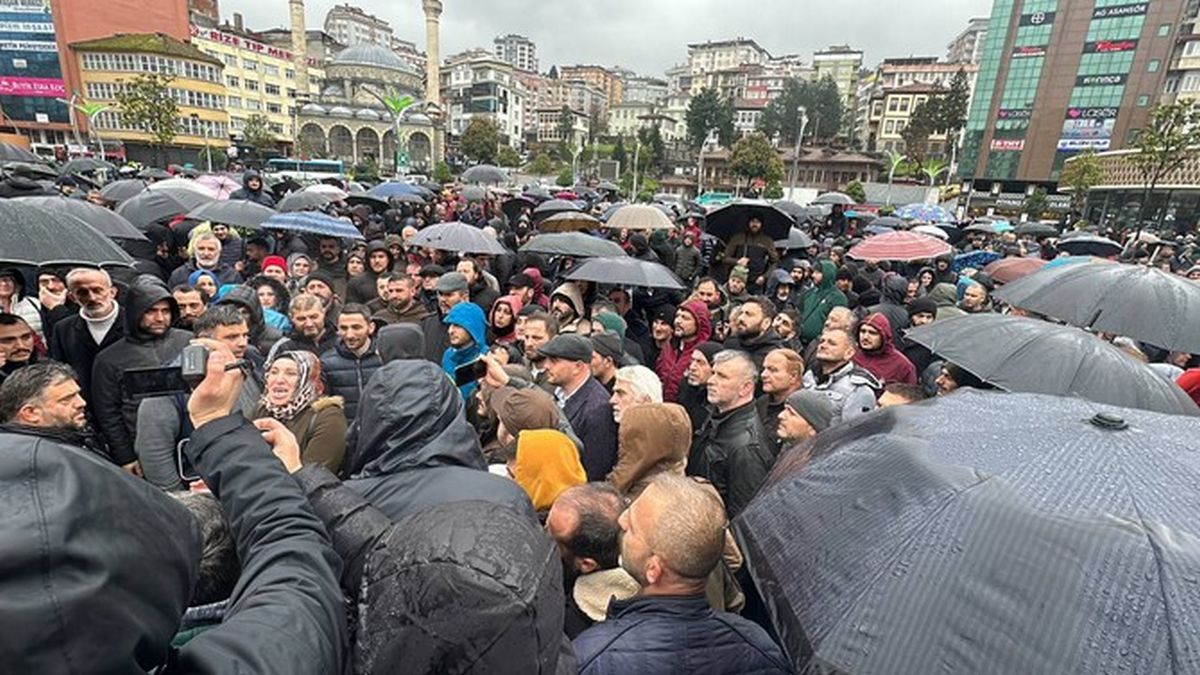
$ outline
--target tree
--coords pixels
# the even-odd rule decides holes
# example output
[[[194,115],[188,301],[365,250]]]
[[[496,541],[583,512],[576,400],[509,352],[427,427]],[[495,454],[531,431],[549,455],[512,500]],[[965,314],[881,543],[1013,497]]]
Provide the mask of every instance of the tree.
[[[275,134],[269,129],[269,122],[266,116],[261,114],[253,114],[247,120],[242,131],[243,142],[254,150],[257,156],[264,150],[274,148],[276,144]]]
[[[589,116],[589,142],[595,142],[601,136],[607,134],[608,130],[607,117],[603,114],[599,107],[594,108]]]
[[[619,136],[612,152],[611,158],[615,161],[619,163],[619,169],[623,169],[627,166],[628,160],[625,149],[623,136]]]
[[[905,143],[906,152],[917,165],[918,169],[923,165],[929,149],[929,137],[937,132],[938,122],[937,118],[939,103],[935,101],[935,97],[919,104],[914,108],[907,124],[900,134]]]
[[[450,183],[453,179],[453,175],[448,164],[444,161],[439,161],[435,166],[432,177],[434,181],[443,184]]]
[[[758,128],[769,137],[774,137],[778,134],[781,143],[789,146],[794,145],[803,125],[806,137],[830,139],[840,132],[843,110],[841,94],[831,78],[827,77],[816,83],[796,78],[785,82],[783,92],[764,109]],[[808,119],[807,125],[803,124],[801,107]]]
[[[901,166],[905,164],[908,158],[904,155],[887,149],[885,152],[885,164],[888,170],[888,187],[886,201],[886,205],[891,205],[891,188],[893,183],[894,177]]]
[[[1138,170],[1142,178],[1143,188],[1137,231],[1138,236],[1149,214],[1151,198],[1160,181],[1196,153],[1196,146],[1200,145],[1200,111],[1190,99],[1157,106],[1152,113],[1149,124],[1138,134],[1132,146],[1138,152],[1129,156],[1129,160]]]
[[[359,181],[372,182],[377,182],[379,178],[378,164],[373,157],[367,157],[364,161],[354,166],[353,170],[354,178]]]
[[[774,181],[767,185],[762,195],[764,199],[781,199],[783,196],[783,189],[781,183],[778,181]]]
[[[948,164],[942,161],[936,160],[929,160],[920,170],[922,175],[927,178],[931,187],[935,185],[938,176],[949,169]]]
[[[521,159],[517,151],[510,146],[506,145],[502,145],[498,151],[496,160],[499,166],[512,168],[513,167],[519,167],[521,163]]]
[[[867,198],[864,187],[861,182],[856,180],[848,184],[845,188],[844,193],[854,199],[856,203],[860,204],[865,203]]]
[[[571,187],[575,181],[574,175],[570,167],[564,167],[559,173],[556,178],[556,185],[563,187]]]
[[[561,145],[565,150],[564,156],[571,156],[573,150],[574,140],[575,114],[569,106],[564,105],[561,110],[559,119],[556,128],[557,134],[561,140]]]
[[[730,168],[735,174],[751,180],[760,179],[768,183],[782,180],[784,170],[782,162],[766,136],[760,132],[756,132],[738,140],[733,146],[730,159]]]
[[[1047,191],[1043,188],[1037,188],[1034,193],[1026,197],[1024,204],[1023,211],[1031,220],[1038,220],[1047,209],[1048,205]]]
[[[179,107],[168,86],[174,81],[172,76],[157,74],[139,74],[129,81],[115,93],[114,97],[117,103],[122,124],[130,128],[144,131],[150,134],[160,165],[162,162],[162,148],[173,141],[179,128]]]
[[[546,153],[539,153],[527,167],[527,171],[532,174],[542,176],[551,174],[554,170],[554,164]]]
[[[713,89],[705,88],[689,102],[685,118],[689,145],[692,150],[698,151],[706,140],[710,130],[717,129],[720,144],[728,147],[733,140],[735,130],[733,121],[734,113],[732,101],[723,100],[719,93]]]
[[[498,127],[493,121],[480,117],[473,117],[464,131],[459,143],[460,150],[474,162],[492,164],[495,160],[501,139]]]
[[[643,165],[639,169],[650,167],[655,167],[660,176],[665,170],[666,153],[664,142],[657,126],[652,126],[638,131],[638,139],[642,146],[638,162]]]
[[[1070,197],[1071,209],[1075,215],[1082,217],[1087,201],[1089,191],[1103,178],[1103,170],[1094,150],[1088,149],[1071,159],[1065,163],[1060,176],[1060,184],[1069,188],[1071,193]]]

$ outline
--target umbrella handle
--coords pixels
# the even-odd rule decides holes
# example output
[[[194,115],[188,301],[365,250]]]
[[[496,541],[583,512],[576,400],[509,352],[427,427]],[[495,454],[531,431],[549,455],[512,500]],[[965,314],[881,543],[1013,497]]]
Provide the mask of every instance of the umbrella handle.
[[[1098,309],[1088,322],[1087,325],[1088,328],[1091,329],[1099,318],[1103,310],[1102,309]]]

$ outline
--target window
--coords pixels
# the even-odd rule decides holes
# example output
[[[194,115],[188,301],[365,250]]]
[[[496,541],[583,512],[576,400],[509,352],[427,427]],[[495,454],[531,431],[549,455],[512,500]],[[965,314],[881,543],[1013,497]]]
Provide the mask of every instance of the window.
[[[227,97],[227,107],[234,108],[242,108],[242,98],[235,96],[231,96]]]
[[[295,70],[291,68],[285,69],[285,78],[291,80],[295,79]]]
[[[888,108],[888,112],[897,112],[899,107],[899,98],[889,98],[887,106]]]
[[[274,114],[282,114],[282,105],[273,103],[268,103],[266,107],[267,107],[267,112]]]
[[[231,55],[225,55],[223,58],[225,65],[230,66],[236,67],[238,62],[237,56]]]
[[[1149,102],[1149,95],[1139,95],[1136,102],[1137,107],[1146,107]]]
[[[279,70],[278,66],[272,65],[264,65],[263,71],[266,76],[279,77]]]
[[[906,96],[902,98],[901,97],[899,105],[900,105],[899,112],[904,113],[909,112],[910,108],[911,98]]]
[[[269,83],[264,85],[264,90],[267,95],[280,95],[280,88],[278,85],[270,84]]]
[[[247,59],[243,59],[243,69],[250,71],[256,71],[258,68],[258,61],[254,60]]]
[[[234,76],[226,76],[226,83],[228,87],[233,88],[240,88],[240,81],[238,77]]]
[[[258,82],[254,80],[245,80],[245,89],[249,91],[257,92],[259,89]]]
[[[895,129],[895,120],[890,119],[885,122],[884,131],[885,134],[890,134],[894,133]]]
[[[1166,37],[1170,35],[1171,31],[1171,24],[1165,23],[1159,26],[1157,34],[1160,37]]]
[[[1200,40],[1188,42],[1184,47],[1182,54],[1185,57],[1191,57],[1200,55]]]
[[[262,105],[260,101],[252,99],[246,99],[246,108],[250,110],[262,110]]]

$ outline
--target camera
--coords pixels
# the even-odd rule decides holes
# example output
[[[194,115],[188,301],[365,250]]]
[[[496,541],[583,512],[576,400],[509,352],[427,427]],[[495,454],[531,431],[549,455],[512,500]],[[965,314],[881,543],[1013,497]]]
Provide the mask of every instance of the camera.
[[[168,394],[188,393],[205,378],[209,353],[208,348],[200,344],[191,344],[183,349],[179,360],[181,365],[164,367],[127,369],[123,374],[123,387],[127,397],[137,399]]]

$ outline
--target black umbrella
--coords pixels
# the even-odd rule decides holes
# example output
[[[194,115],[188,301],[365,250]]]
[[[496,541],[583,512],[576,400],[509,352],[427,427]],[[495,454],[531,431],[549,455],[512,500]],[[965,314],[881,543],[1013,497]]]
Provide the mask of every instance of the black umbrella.
[[[580,207],[575,203],[567,200],[557,199],[550,199],[539,204],[532,212],[532,216],[535,222],[558,213],[570,211],[581,211]]]
[[[516,220],[523,211],[532,211],[539,203],[536,199],[524,195],[520,195],[502,202],[501,209],[510,220]]]
[[[133,259],[112,240],[83,220],[64,211],[51,209],[27,199],[0,200],[0,222],[5,224],[0,229],[0,262],[7,264],[38,266],[63,266],[78,265],[91,266],[132,264]]]
[[[150,180],[166,180],[174,177],[172,174],[165,170],[158,168],[149,168],[142,171],[138,174],[138,178]]]
[[[597,185],[596,189],[600,191],[615,192],[620,192],[620,187],[613,183],[607,181],[603,181]]]
[[[431,181],[424,181],[416,185],[423,188],[431,194],[440,194],[444,186],[439,183]]]
[[[6,142],[0,142],[0,161],[6,162],[10,161],[17,162],[42,163],[41,158],[25,148]]]
[[[115,212],[84,200],[53,196],[21,197],[21,202],[55,213],[68,214],[84,221],[101,233],[112,239],[146,241],[146,236],[125,218]]]
[[[1103,257],[1108,257],[1120,254],[1123,247],[1118,243],[1106,238],[1094,235],[1085,234],[1062,239],[1058,243],[1057,248],[1072,255],[1089,255]]]
[[[990,313],[979,313],[945,319],[909,330],[906,339],[920,344],[985,381],[1008,391],[1074,396],[1101,403],[1172,414],[1200,416],[1200,408],[1175,384],[1111,344],[1083,330],[1036,319]]]
[[[851,206],[857,203],[855,199],[843,193],[834,191],[825,193],[812,200],[812,204],[840,205],[847,206]]]
[[[657,288],[663,288],[673,290],[682,290],[686,287],[673,272],[662,264],[626,257],[606,257],[587,260],[567,274],[567,280],[583,280],[612,285]]]
[[[1050,237],[1059,235],[1058,229],[1050,225],[1038,222],[1027,222],[1016,225],[1014,232],[1018,235],[1039,237]]]
[[[737,233],[744,231],[751,217],[758,217],[763,223],[763,231],[774,240],[786,239],[795,223],[791,216],[765,201],[751,200],[736,200],[709,213],[706,222],[706,231],[727,242]]]
[[[1115,408],[1077,399],[966,390],[925,403],[891,408],[832,429],[782,455],[767,482],[733,524],[748,566],[797,673],[1177,673],[1195,671],[1198,649],[1200,554],[1200,454],[1195,451],[1200,422],[1191,418]]]
[[[538,201],[539,203],[553,198],[548,189],[540,185],[528,186],[523,192],[522,195]]]
[[[277,205],[277,209],[281,212],[290,212],[321,209],[332,201],[329,196],[323,194],[318,192],[306,191],[301,191],[290,194],[282,199]]]
[[[275,215],[275,210],[250,200],[228,200],[207,203],[188,212],[188,217],[195,220],[217,223],[254,230],[260,229],[263,222]]]
[[[13,161],[0,161],[0,165],[6,173],[34,178],[36,179],[41,178],[55,179],[60,174],[56,170],[42,163],[36,163]]]
[[[997,290],[996,296],[1011,305],[1052,317],[1073,325],[1134,338],[1161,348],[1200,354],[1200,286],[1184,278],[1145,266],[1097,261],[1048,266]]]
[[[126,179],[112,182],[102,188],[100,192],[101,196],[110,202],[121,203],[138,195],[146,190],[146,183],[139,179]]]
[[[189,211],[214,202],[214,198],[198,190],[180,187],[165,187],[161,188],[150,188],[150,191],[168,195],[185,206]]]
[[[499,242],[487,235],[479,228],[459,222],[433,224],[418,232],[411,241],[411,245],[461,253],[500,255],[508,252]]]
[[[347,196],[345,200],[348,205],[352,206],[363,205],[367,206],[377,213],[382,213],[392,207],[389,200],[364,193],[355,193]],[[415,198],[417,202],[424,203],[420,198],[410,194],[411,197]]]
[[[102,170],[108,171],[115,175],[117,170],[115,165],[105,161],[88,157],[80,157],[69,161],[61,167],[61,174],[67,175]]]
[[[144,229],[150,224],[171,219],[187,213],[190,209],[169,193],[161,191],[151,191],[147,190],[125,201],[118,206],[116,212],[140,229]]]
[[[807,249],[815,243],[807,234],[798,228],[794,227],[790,230],[789,236],[785,239],[775,241],[776,248],[780,248],[791,251]]]
[[[901,219],[891,216],[885,216],[872,220],[871,225],[882,227],[886,227],[897,230],[909,229],[910,223]]]
[[[582,258],[605,257],[624,257],[627,253],[615,242],[578,232],[552,232],[536,235],[526,244],[520,248],[520,252],[526,252]]]
[[[461,192],[463,198],[470,202],[481,201],[485,200],[488,195],[487,189],[478,185],[470,185],[464,187]]]
[[[508,173],[504,170],[496,166],[485,164],[479,164],[468,169],[462,174],[461,179],[464,183],[489,183],[496,184],[505,183],[509,181]]]

